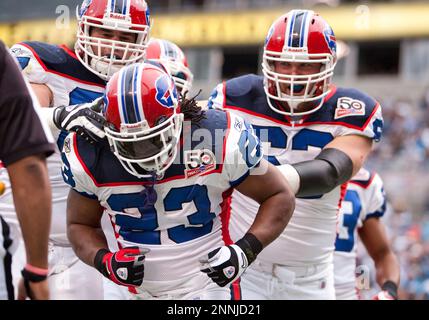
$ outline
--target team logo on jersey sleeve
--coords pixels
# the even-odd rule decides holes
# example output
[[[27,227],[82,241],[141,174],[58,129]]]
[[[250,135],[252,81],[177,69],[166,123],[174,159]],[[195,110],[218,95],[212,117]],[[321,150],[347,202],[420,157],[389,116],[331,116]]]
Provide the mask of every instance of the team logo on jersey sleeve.
[[[20,65],[22,70],[27,69],[25,68],[29,65],[31,58],[31,53],[23,48],[15,47],[16,48],[12,48],[10,51],[12,54],[18,61]]]
[[[347,97],[342,97],[338,99],[337,107],[335,113],[335,119],[338,119],[346,117],[355,116],[364,116],[365,114],[366,107],[365,103],[359,100],[355,100],[351,98]]]
[[[243,122],[236,118],[235,120],[234,127],[238,132],[241,132],[243,129]]]
[[[184,155],[185,157],[185,168],[186,166],[185,174],[186,178],[189,178],[209,172],[216,168],[216,163],[215,156],[212,151],[205,149],[203,150],[193,150],[185,151]]]

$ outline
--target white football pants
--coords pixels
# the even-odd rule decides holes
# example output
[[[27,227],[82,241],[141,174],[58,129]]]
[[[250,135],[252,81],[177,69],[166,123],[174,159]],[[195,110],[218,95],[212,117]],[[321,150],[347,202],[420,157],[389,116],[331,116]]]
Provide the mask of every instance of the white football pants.
[[[303,267],[292,267],[263,262],[257,259],[245,272],[241,278],[241,287],[243,300],[335,300],[335,294],[333,268],[333,264],[314,265]]]
[[[130,293],[126,287],[120,286],[105,278],[104,288],[105,300],[231,300],[231,290],[227,287],[220,287],[208,278],[206,274],[201,273],[187,278],[172,282],[169,282],[170,289],[156,295],[150,293],[146,290],[141,288],[137,289],[137,294]],[[163,283],[163,287],[167,284]],[[146,283],[143,280],[143,285]]]
[[[51,300],[103,300],[103,276],[94,268],[87,265],[78,259],[71,247],[58,246],[51,243],[49,245],[49,275],[48,280]],[[22,240],[16,253],[13,257],[13,275],[15,287],[17,289],[17,284],[20,278],[20,272],[25,264],[25,250]]]

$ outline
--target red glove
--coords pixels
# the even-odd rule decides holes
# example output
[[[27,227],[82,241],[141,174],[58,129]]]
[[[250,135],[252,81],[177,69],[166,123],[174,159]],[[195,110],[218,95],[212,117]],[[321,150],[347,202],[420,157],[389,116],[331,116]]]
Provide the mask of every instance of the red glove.
[[[94,267],[98,270],[107,278],[119,285],[130,287],[137,287],[142,284],[144,276],[144,265],[145,255],[151,250],[137,247],[127,247],[113,253],[106,249],[100,249],[97,253],[94,260]]]

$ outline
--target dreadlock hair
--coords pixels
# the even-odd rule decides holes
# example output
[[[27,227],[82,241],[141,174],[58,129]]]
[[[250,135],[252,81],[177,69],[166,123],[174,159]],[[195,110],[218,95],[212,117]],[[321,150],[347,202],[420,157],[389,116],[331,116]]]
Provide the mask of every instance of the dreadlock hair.
[[[200,90],[194,97],[189,98],[188,100],[186,96],[188,92],[180,93],[180,107],[181,111],[184,115],[184,119],[190,121],[194,124],[199,125],[200,120],[206,119],[205,111],[197,104],[196,98],[201,94],[202,90]]]

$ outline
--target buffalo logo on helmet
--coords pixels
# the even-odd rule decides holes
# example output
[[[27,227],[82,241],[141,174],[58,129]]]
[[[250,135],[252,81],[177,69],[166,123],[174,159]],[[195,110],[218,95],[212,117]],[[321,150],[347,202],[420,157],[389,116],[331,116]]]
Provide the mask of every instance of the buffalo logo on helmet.
[[[337,50],[336,39],[333,30],[330,26],[327,26],[324,31],[324,37],[327,44],[332,54],[335,54]]]
[[[86,13],[88,9],[92,2],[92,0],[84,0],[82,4],[79,12],[81,18],[85,13]]]
[[[148,8],[146,4],[146,21],[148,26],[150,27],[151,25],[150,17],[150,13],[149,6]]]
[[[171,79],[166,75],[162,75],[157,79],[155,84],[156,88],[156,100],[163,106],[167,108],[174,108],[177,103],[177,98],[178,96],[177,91]]]

